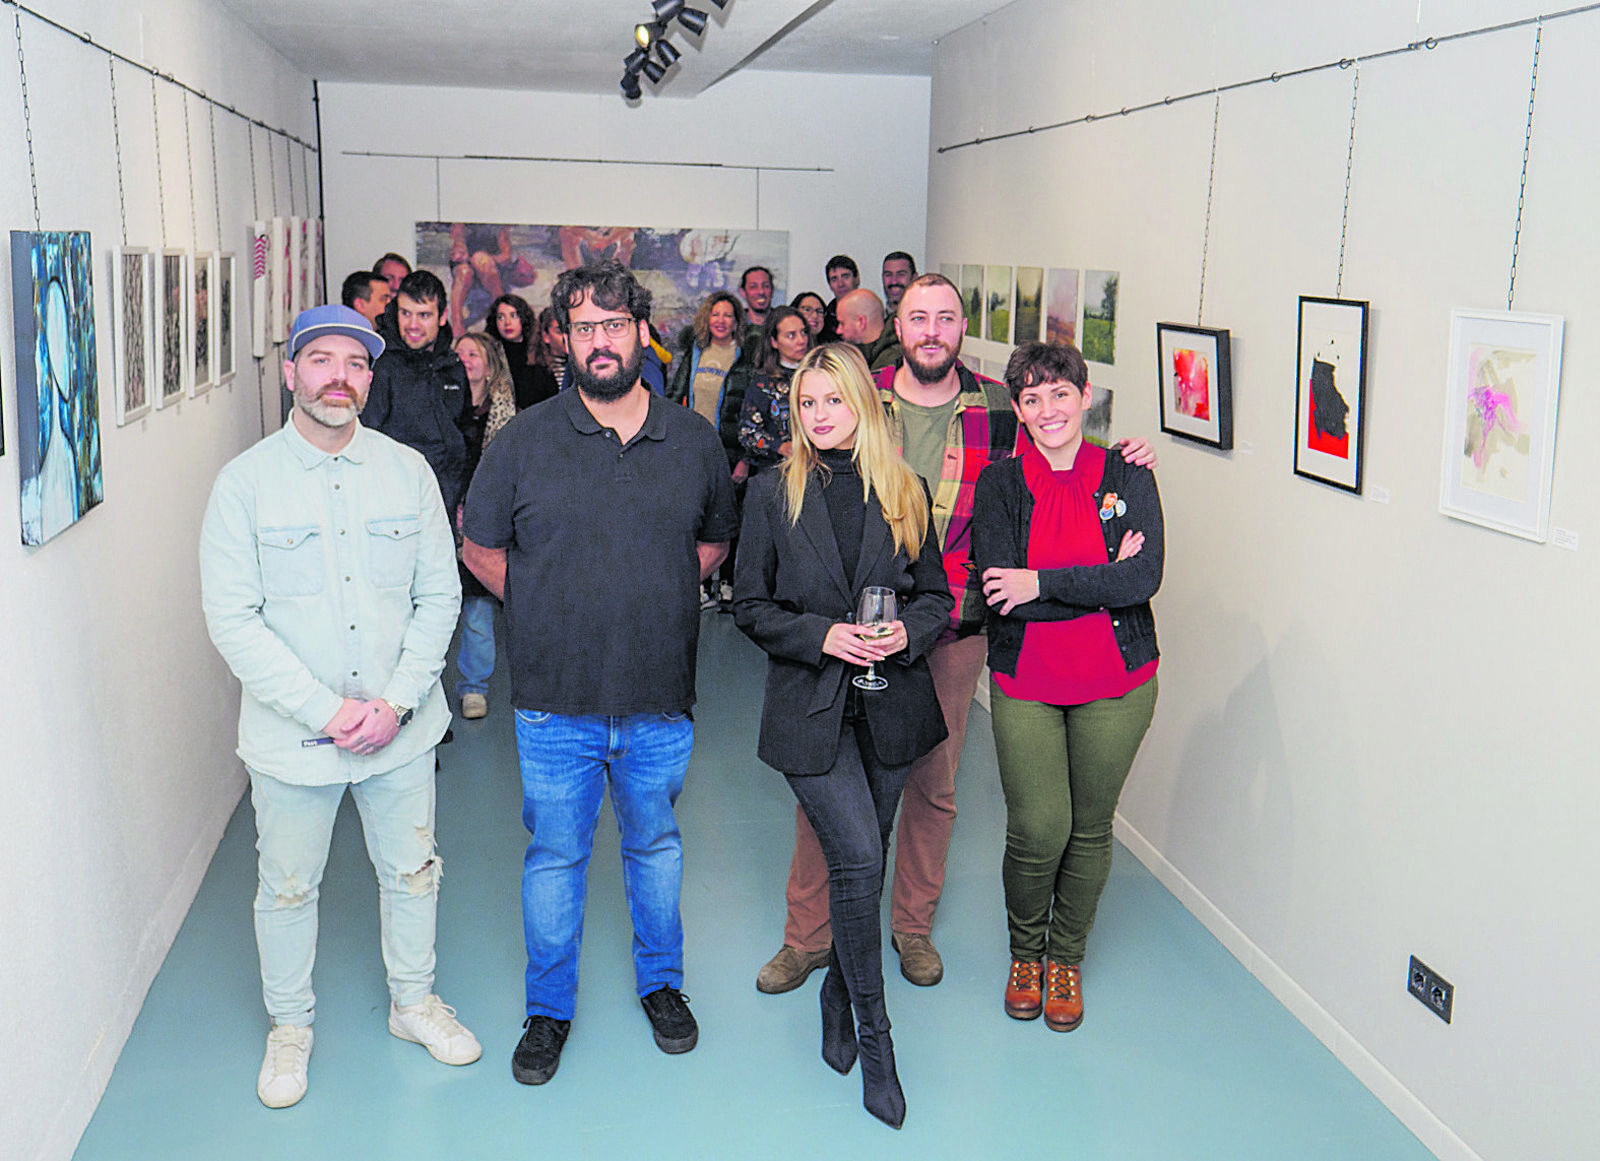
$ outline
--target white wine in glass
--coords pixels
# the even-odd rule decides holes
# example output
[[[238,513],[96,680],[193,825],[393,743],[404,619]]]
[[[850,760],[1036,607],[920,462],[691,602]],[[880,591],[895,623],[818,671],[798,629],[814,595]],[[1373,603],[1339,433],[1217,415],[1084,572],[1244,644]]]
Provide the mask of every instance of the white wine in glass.
[[[868,630],[859,635],[869,638],[880,638],[892,634],[892,623],[897,616],[896,596],[892,589],[880,586],[868,586],[862,590],[857,606],[856,623]],[[870,664],[866,673],[855,676],[852,680],[854,685],[864,690],[880,690],[886,688],[888,683],[886,679],[876,674],[875,664]]]

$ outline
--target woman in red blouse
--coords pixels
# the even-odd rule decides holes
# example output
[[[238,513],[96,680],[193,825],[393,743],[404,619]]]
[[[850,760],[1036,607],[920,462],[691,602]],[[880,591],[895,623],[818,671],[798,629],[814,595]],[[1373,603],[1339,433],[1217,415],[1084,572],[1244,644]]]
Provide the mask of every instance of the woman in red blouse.
[[[1041,1015],[1055,1031],[1072,1031],[1084,1018],[1080,964],[1112,858],[1112,822],[1121,789],[1152,718],[1156,699],[1158,654],[1149,600],[1161,584],[1164,527],[1154,475],[1084,440],[1081,422],[1093,399],[1083,356],[1069,344],[1029,343],[1014,352],[1005,375],[1016,413],[1029,435],[1018,455],[985,468],[976,485],[971,544],[987,602],[993,727],[1008,820],[1003,872],[1012,961],[1005,997],[1006,1013],[1024,1021]]]

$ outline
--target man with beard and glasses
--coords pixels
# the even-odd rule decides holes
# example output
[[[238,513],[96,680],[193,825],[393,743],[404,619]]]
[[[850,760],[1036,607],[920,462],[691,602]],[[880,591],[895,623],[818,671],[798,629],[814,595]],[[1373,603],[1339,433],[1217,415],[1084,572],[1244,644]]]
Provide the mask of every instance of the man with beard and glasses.
[[[263,1105],[283,1109],[306,1093],[315,1004],[312,986],[320,884],[338,809],[347,787],[355,801],[378,882],[381,945],[390,994],[389,1031],[424,1046],[441,1063],[464,1066],[479,1058],[481,1046],[433,991],[435,920],[441,861],[435,846],[434,750],[451,717],[439,679],[461,601],[453,539],[431,470],[420,454],[357,422],[383,342],[361,315],[341,305],[324,305],[296,317],[282,373],[294,400],[288,423],[227,464],[217,478],[203,521],[199,558],[203,609],[211,639],[242,686],[237,752],[247,769],[258,837],[258,887],[254,907],[264,1000],[271,1023],[257,1090]]]
[[[879,371],[875,381],[897,445],[909,466],[925,481],[932,495],[932,513],[955,606],[950,624],[928,657],[949,738],[914,764],[900,806],[892,893],[891,936],[905,978],[919,986],[937,985],[943,974],[942,960],[931,940],[931,927],[943,885],[946,856],[955,818],[955,773],[961,755],[969,709],[985,659],[984,602],[980,579],[968,575],[971,510],[978,476],[991,461],[1007,458],[1017,450],[1018,424],[1006,386],[970,372],[958,359],[966,327],[959,290],[944,276],[930,272],[913,280],[902,296],[894,325],[905,354],[899,363]],[[826,866],[819,844],[803,813],[797,811],[796,842],[786,893],[787,910],[783,948],[758,972],[757,988],[766,993],[790,992],[828,961],[831,947]],[[1128,462],[1154,465],[1154,452],[1145,440],[1132,440],[1121,449]]]
[[[733,491],[722,443],[705,419],[645,388],[639,379],[652,295],[615,260],[565,271],[550,299],[568,343],[572,389],[523,412],[488,446],[470,486],[463,525],[465,563],[505,605],[525,823],[530,833],[521,882],[527,961],[525,1031],[512,1056],[512,1075],[523,1084],[543,1084],[555,1074],[574,1012],[588,864],[603,796],[608,787],[621,834],[623,871],[632,924],[636,990],[661,1051],[680,1054],[695,1047],[699,1030],[682,994],[681,839],[674,811],[692,749],[700,583],[715,571],[738,527]]]

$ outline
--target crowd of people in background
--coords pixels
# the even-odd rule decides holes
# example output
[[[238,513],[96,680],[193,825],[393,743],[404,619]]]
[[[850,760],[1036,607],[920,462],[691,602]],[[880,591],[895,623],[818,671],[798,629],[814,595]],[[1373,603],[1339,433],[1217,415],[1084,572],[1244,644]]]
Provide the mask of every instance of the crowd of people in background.
[[[251,487],[315,462],[337,482],[295,519],[345,522],[344,459],[401,495],[422,464],[438,489],[365,524],[373,558],[413,564],[410,574],[371,578],[375,608],[428,561],[428,608],[407,606],[404,623],[426,616],[438,654],[416,659],[409,631],[364,673],[324,673],[308,588],[293,592],[306,660],[301,703],[256,671],[242,634],[268,652],[275,578],[240,581],[248,502],[208,515],[206,609],[218,644],[245,684],[240,746],[265,723],[312,754],[321,786],[356,785],[375,865],[386,864],[373,836],[401,824],[365,804],[392,781],[426,789],[426,862],[399,880],[429,901],[401,954],[391,954],[390,884],[380,886],[393,997],[390,1030],[452,1065],[475,1061],[479,1044],[432,991],[432,784],[433,744],[451,740],[441,691],[440,616],[458,617],[455,702],[463,720],[488,716],[497,617],[503,620],[529,845],[522,875],[527,1014],[511,1067],[520,1083],[552,1079],[572,1025],[589,851],[603,794],[609,789],[621,831],[638,997],[661,1051],[691,1051],[699,1031],[682,992],[681,843],[674,812],[693,744],[694,667],[701,612],[723,611],[770,657],[757,755],[785,775],[798,803],[782,946],[755,976],[761,993],[789,993],[826,966],[820,997],[823,1060],[842,1073],[861,1063],[864,1107],[894,1128],[906,1117],[882,984],[880,898],[891,893],[889,939],[907,981],[928,988],[944,976],[932,933],[955,816],[955,782],[970,706],[986,662],[1008,822],[1003,879],[1011,941],[1003,1011],[1067,1032],[1083,1021],[1082,959],[1109,865],[1115,803],[1154,712],[1158,660],[1150,601],[1163,576],[1163,528],[1148,442],[1135,439],[1105,450],[1083,440],[1092,390],[1083,356],[1069,344],[1027,343],[1013,352],[1002,383],[977,375],[960,360],[967,325],[957,287],[897,249],[882,259],[880,298],[847,253],[824,264],[828,295],[807,289],[776,305],[774,272],[758,265],[702,300],[680,335],[661,337],[651,325],[652,294],[614,257],[568,268],[541,310],[511,288],[531,284],[504,240],[453,237],[451,286],[393,252],[343,280],[341,302],[300,316],[285,369],[293,419],[248,477]],[[274,1024],[257,1092],[276,1108],[303,1097],[310,1049],[310,950],[285,951],[284,916],[313,898],[286,899],[281,867],[268,868],[269,830],[296,807],[278,781],[304,781],[287,757],[251,766],[263,858],[257,911],[265,993]],[[438,574],[439,527],[453,535],[459,615]],[[306,539],[287,524],[257,533],[287,551]],[[230,464],[217,497],[242,489]],[[265,590],[252,611],[228,600]]]

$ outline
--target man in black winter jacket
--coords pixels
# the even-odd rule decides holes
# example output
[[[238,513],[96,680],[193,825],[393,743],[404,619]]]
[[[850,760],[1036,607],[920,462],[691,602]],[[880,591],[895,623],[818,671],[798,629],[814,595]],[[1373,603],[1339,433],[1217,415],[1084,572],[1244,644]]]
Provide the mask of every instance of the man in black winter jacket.
[[[415,270],[402,280],[398,293],[374,327],[387,346],[374,365],[370,396],[360,418],[363,424],[421,452],[433,470],[452,523],[464,489],[466,442],[462,427],[470,418],[471,404],[465,368],[453,349],[450,324],[443,319],[448,301],[443,283],[428,270]]]

